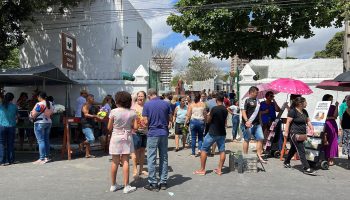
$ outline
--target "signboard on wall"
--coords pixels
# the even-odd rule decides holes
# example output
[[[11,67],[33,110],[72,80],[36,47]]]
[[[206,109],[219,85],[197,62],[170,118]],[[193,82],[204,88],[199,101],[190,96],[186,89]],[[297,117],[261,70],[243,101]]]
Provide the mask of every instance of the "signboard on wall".
[[[69,35],[65,33],[61,33],[61,37],[62,53],[62,67],[69,70],[74,70],[75,72],[77,67],[76,60],[76,48],[77,44],[76,43],[76,39],[72,36]]]

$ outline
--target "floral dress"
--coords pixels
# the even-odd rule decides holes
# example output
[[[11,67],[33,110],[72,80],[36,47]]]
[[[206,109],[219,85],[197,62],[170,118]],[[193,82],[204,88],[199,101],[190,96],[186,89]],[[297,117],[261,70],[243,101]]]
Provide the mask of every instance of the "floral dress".
[[[133,120],[137,119],[136,118],[136,114],[134,110],[127,109],[123,108],[116,108],[111,111],[109,117],[111,119],[113,119],[113,128],[109,149],[109,153],[112,155],[130,154],[130,153],[134,152],[134,148],[132,136],[132,126]]]

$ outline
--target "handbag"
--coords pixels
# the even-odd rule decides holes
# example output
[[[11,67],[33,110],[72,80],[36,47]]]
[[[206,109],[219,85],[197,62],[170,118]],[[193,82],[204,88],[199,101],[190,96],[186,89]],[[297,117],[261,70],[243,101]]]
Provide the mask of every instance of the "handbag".
[[[29,120],[33,123],[37,121],[38,119],[37,120],[38,116],[39,116],[45,112],[46,108],[45,106],[45,109],[36,116],[35,117],[31,116],[30,116]]]
[[[302,142],[307,140],[307,135],[305,134],[295,134],[295,139],[298,141]]]

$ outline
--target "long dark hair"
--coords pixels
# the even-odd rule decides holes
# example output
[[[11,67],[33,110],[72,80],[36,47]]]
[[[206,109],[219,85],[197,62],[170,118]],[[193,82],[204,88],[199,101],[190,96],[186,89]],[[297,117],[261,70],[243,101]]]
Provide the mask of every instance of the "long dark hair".
[[[322,99],[322,101],[329,101],[330,98],[333,98],[333,96],[329,94],[325,94]]]
[[[194,95],[194,102],[197,103],[200,101],[201,96],[199,92],[196,92]]]
[[[298,97],[294,99],[292,105],[293,108],[295,108],[302,103],[306,102],[306,99],[303,97]]]
[[[6,93],[2,102],[2,104],[7,110],[9,103],[10,105],[10,103],[14,98],[14,94],[9,92],[7,93]]]
[[[47,96],[46,92],[40,92],[38,96],[39,97],[45,100],[46,102],[46,106],[49,110],[50,108],[50,103],[48,99],[47,100]]]
[[[28,94],[25,92],[21,92],[21,93],[17,101],[17,103],[25,97],[27,100],[28,98]]]

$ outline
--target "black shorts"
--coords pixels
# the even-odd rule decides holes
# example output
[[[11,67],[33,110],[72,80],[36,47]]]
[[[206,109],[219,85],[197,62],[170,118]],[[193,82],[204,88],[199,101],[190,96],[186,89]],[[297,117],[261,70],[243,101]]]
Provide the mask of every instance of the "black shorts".
[[[176,123],[175,126],[175,134],[178,135],[182,135],[187,133],[183,133],[182,127],[183,129],[184,124],[180,123]]]

